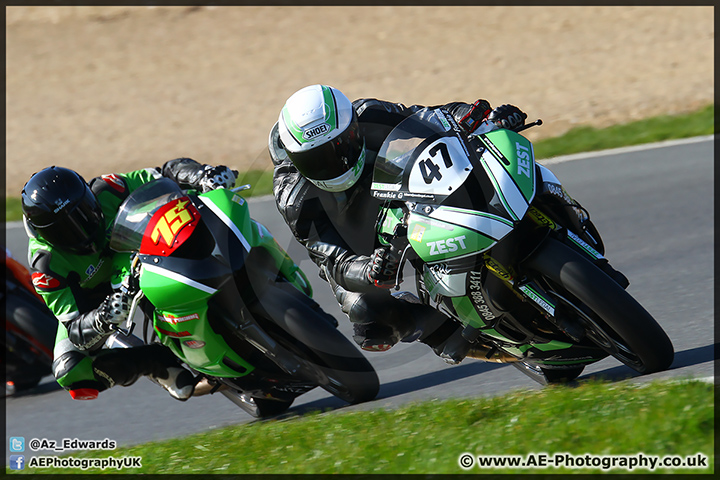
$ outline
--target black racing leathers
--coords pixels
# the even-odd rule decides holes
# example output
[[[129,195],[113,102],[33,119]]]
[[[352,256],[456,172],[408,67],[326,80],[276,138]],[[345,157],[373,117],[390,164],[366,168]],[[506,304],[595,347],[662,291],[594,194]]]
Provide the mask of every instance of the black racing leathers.
[[[326,279],[326,274],[342,288],[351,292],[365,292],[389,296],[389,291],[375,288],[368,276],[371,265],[370,257],[375,248],[380,247],[375,231],[377,216],[382,202],[371,195],[372,171],[377,154],[383,142],[396,125],[424,107],[417,105],[410,106],[373,99],[359,99],[352,103],[357,113],[360,129],[365,140],[366,156],[364,169],[358,181],[348,191],[336,193],[321,190],[303,177],[288,158],[279,141],[277,123],[272,129],[269,140],[269,149],[274,165],[273,191],[277,208],[298,241],[305,246],[310,257],[320,267],[320,276]],[[459,121],[473,108],[471,104],[455,102],[441,106],[446,109]],[[351,321],[359,321],[348,311],[350,306],[344,305],[343,311],[349,314]],[[336,289],[336,296],[342,305],[341,296]]]
[[[322,270],[324,266],[339,285],[351,291],[371,291],[375,289],[368,277],[370,256],[376,247],[375,224],[381,202],[370,195],[373,167],[378,150],[392,129],[404,119],[425,107],[417,105],[409,106],[372,99],[359,99],[352,104],[358,114],[360,128],[365,140],[367,153],[364,169],[360,178],[352,188],[346,192],[334,193],[321,190],[303,177],[289,160],[279,144],[276,124],[271,134],[269,149],[274,165],[273,191],[277,208],[298,241],[306,247],[311,258]],[[470,110],[471,104],[455,102],[443,106],[459,121]]]

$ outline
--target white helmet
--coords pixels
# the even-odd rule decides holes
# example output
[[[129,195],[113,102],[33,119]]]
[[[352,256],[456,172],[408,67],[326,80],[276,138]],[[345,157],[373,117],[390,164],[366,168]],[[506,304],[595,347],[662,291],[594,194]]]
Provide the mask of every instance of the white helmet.
[[[365,144],[361,137],[356,113],[349,99],[341,92],[333,87],[322,85],[312,85],[298,91],[289,97],[279,116],[278,125],[280,140],[289,158],[301,174],[315,185],[324,190],[334,192],[344,191],[354,185],[360,176],[365,162]]]

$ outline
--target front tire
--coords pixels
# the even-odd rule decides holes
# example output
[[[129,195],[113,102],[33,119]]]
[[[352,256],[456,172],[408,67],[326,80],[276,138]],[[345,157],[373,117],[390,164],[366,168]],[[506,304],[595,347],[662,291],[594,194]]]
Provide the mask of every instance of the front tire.
[[[615,358],[642,374],[652,373],[668,369],[674,358],[673,345],[665,332],[650,314],[616,282],[582,255],[558,240],[549,237],[523,265],[536,272],[549,281],[549,290],[556,290],[561,297],[566,297],[584,312],[578,315],[578,320],[583,323],[588,337]]]
[[[261,323],[264,330],[283,347],[312,365],[324,380],[319,384],[323,389],[349,403],[355,404],[373,400],[379,392],[379,380],[373,367],[354,344],[336,329],[334,319],[326,313],[311,299],[301,294],[291,285],[279,283],[268,289],[267,293],[251,309],[253,314]]]

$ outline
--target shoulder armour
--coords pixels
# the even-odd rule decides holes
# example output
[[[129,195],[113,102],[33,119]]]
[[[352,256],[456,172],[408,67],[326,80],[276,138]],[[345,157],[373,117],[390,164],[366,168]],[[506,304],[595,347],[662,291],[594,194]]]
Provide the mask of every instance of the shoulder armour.
[[[115,174],[106,174],[92,179],[89,183],[91,190],[97,198],[101,193],[108,192],[114,196],[122,200],[126,198],[129,194],[129,189],[126,180],[121,175]]]

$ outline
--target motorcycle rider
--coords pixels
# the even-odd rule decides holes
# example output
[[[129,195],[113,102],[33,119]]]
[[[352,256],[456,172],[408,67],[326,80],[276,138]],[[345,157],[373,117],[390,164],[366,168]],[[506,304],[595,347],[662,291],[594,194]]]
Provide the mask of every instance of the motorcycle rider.
[[[53,356],[53,373],[57,381],[75,399],[95,399],[99,392],[116,385],[130,386],[142,375],[150,376],[163,386],[173,398],[186,401],[193,393],[197,381],[191,372],[182,367],[169,348],[160,344],[144,345],[131,348],[103,348],[105,341],[128,316],[130,299],[128,295],[116,290],[120,287],[130,262],[130,254],[110,251],[108,233],[120,205],[129,194],[142,185],[162,176],[170,178],[184,188],[205,191],[234,185],[237,173],[226,166],[203,165],[190,158],[177,158],[167,162],[160,168],[148,168],[121,174],[108,174],[93,178],[88,184],[76,171],[53,165],[32,175],[22,190],[22,207],[24,224],[29,237],[28,259],[34,287],[59,321]]]
[[[342,310],[353,324],[354,340],[366,351],[385,351],[400,341],[409,342],[418,340],[432,347],[435,353],[449,361],[452,357],[444,349],[451,335],[460,333],[458,324],[405,291],[391,295],[389,289],[395,288],[401,258],[399,252],[378,242],[375,226],[381,201],[371,197],[372,170],[378,150],[393,128],[406,118],[425,107],[418,105],[409,106],[364,97],[352,102],[338,89],[325,85],[311,85],[298,91],[288,98],[269,136],[269,150],[274,166],[273,191],[277,208],[299,242],[305,246],[311,259],[320,267],[320,276],[330,283]],[[485,131],[499,127],[514,128],[524,124],[527,115],[509,103],[493,109],[485,99],[472,103],[453,102],[440,106],[449,111],[467,133]],[[454,357],[450,363],[458,363]]]

